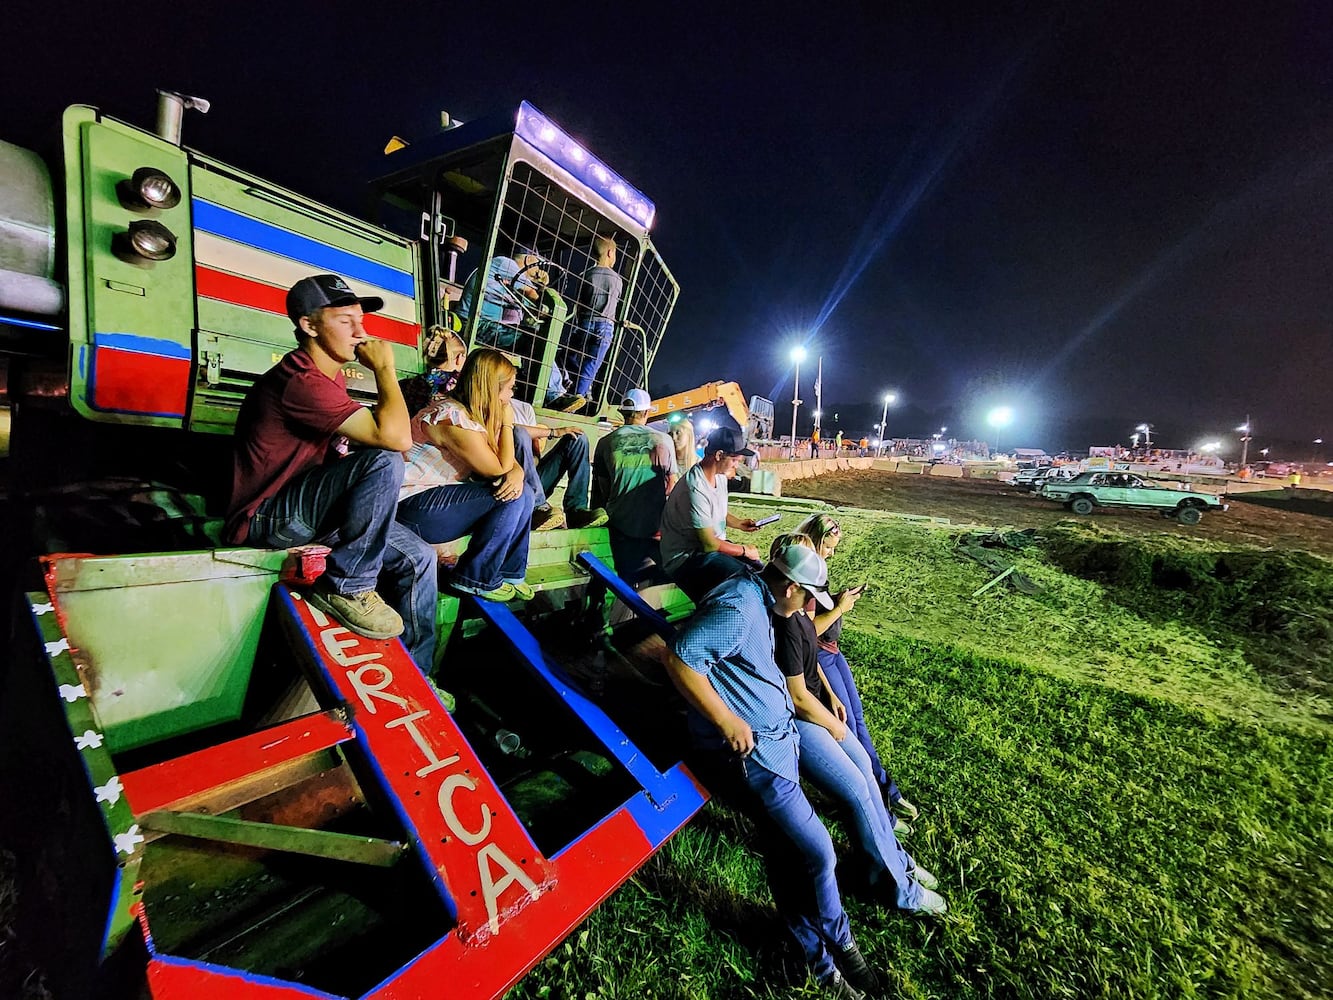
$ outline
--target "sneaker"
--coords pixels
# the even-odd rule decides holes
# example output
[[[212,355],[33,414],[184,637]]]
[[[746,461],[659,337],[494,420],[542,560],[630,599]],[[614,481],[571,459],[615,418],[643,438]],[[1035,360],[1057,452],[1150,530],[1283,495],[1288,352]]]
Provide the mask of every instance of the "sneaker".
[[[853,987],[839,971],[835,969],[831,979],[822,984],[824,995],[839,1000],[865,1000],[866,994]]]
[[[440,687],[432,678],[426,677],[427,682],[434,693],[447,713],[454,714],[456,707],[456,700],[454,696]]]
[[[564,514],[548,504],[540,507],[534,508],[532,517],[531,530],[536,531],[552,530],[564,527]]]
[[[534,598],[536,593],[533,587],[527,583],[525,579],[507,579],[504,582],[510,585],[515,590],[514,599],[522,601],[528,601]]]
[[[947,905],[944,899],[937,893],[932,890],[922,886],[921,893],[921,900],[916,906],[908,908],[910,912],[930,916],[936,916],[944,914],[947,910]]]
[[[836,946],[830,949],[835,965],[850,986],[862,993],[875,993],[878,989],[878,981],[874,972],[869,966],[854,940],[843,946]]]
[[[598,507],[568,511],[565,518],[567,528],[591,528],[600,527],[607,524],[609,517],[603,508]]]
[[[907,874],[912,878],[920,885],[926,889],[931,890],[937,890],[939,883],[937,877],[927,870],[918,865]]]
[[[451,589],[464,594],[468,594],[481,599],[500,603],[504,603],[517,599],[516,589],[513,585],[503,581],[499,586],[492,590],[485,590],[479,587],[473,587],[456,583],[450,583]]]
[[[376,591],[369,590],[349,595],[344,595],[316,586],[307,591],[307,599],[315,606],[326,612],[352,631],[367,638],[378,639],[390,639],[401,635],[405,626],[400,615],[383,601]]]
[[[890,808],[897,814],[910,821],[916,820],[919,816],[919,808],[901,796],[890,804]]]
[[[546,404],[548,408],[561,412],[573,413],[583,408],[587,401],[583,395],[567,393],[558,397]]]
[[[904,839],[912,834],[912,827],[898,816],[892,816],[893,822],[892,830],[896,837],[900,839]]]

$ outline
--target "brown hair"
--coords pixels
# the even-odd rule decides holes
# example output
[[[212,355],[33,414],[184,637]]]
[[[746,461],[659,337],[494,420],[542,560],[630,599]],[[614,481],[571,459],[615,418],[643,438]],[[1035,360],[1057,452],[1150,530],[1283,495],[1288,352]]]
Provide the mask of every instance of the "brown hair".
[[[611,250],[616,249],[616,244],[614,239],[607,236],[598,235],[593,238],[592,243],[595,257],[600,258],[605,255]]]
[[[516,366],[500,351],[488,348],[478,348],[467,357],[451,396],[460,403],[473,419],[486,426],[492,445],[497,444],[502,420],[501,408],[495,402],[504,383],[516,374]]]

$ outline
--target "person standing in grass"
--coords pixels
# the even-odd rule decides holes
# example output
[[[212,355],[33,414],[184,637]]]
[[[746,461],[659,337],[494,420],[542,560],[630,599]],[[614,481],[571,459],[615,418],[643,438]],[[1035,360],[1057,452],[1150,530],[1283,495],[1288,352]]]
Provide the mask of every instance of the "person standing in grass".
[[[407,468],[398,504],[397,519],[433,545],[470,535],[469,544],[453,570],[451,588],[492,601],[529,600],[535,593],[525,581],[533,497],[525,487],[524,469],[515,452],[514,414],[510,405],[517,369],[501,351],[482,347],[467,357],[452,393],[439,397],[411,420],[412,447],[406,453]]]
[[[909,821],[919,815],[918,808],[905,798],[879,759],[865,721],[863,706],[848,663],[838,646],[843,624],[843,616],[853,608],[864,591],[863,585],[837,593],[832,609],[818,611],[813,619],[818,641],[817,659],[832,693],[846,707],[848,727],[869,757],[875,779],[889,808]],[[818,553],[826,560],[832,557],[841,541],[841,526],[830,514],[820,513],[811,516],[799,524],[795,530],[810,537]]]
[[[775,660],[785,676],[793,702],[800,741],[800,774],[826,794],[840,801],[849,811],[857,844],[872,890],[904,910],[933,914],[946,912],[946,902],[932,890],[939,884],[931,873],[918,866],[899,844],[867,752],[848,730],[846,708],[831,692],[816,656],[817,642],[811,614],[816,606],[829,610],[834,603],[827,591],[817,592],[804,609],[784,618],[774,614]],[[800,545],[811,551],[815,548],[808,536],[793,533],[775,537],[770,551],[775,554],[787,545]]]
[[[827,593],[827,571],[823,560],[811,549],[790,545],[779,550],[760,573],[747,569],[707,591],[693,615],[681,625],[666,658],[667,673],[689,706],[689,730],[699,753],[695,765],[709,789],[726,795],[756,823],[774,902],[828,996],[854,999],[878,988],[877,978],[854,941],[835,877],[836,856],[829,833],[817,817],[799,782],[799,739],[789,688],[775,661],[770,613],[784,618],[798,612],[812,594]]]

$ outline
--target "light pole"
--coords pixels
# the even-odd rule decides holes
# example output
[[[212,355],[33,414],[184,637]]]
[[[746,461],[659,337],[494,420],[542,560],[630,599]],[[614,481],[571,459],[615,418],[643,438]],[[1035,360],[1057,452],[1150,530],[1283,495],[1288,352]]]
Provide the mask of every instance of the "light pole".
[[[887,410],[890,404],[896,401],[896,393],[890,392],[883,397],[883,405],[882,416],[879,428],[879,447],[877,450],[877,457],[882,457],[884,448],[886,441],[886,432]]]
[[[1242,432],[1242,451],[1240,461],[1240,466],[1244,467],[1247,463],[1248,446],[1252,436],[1252,432],[1250,416],[1247,414],[1245,423],[1235,429]]]
[[[789,459],[794,460],[796,456],[796,434],[798,409],[801,402],[799,395],[799,384],[800,364],[806,357],[806,349],[799,344],[790,351],[790,357],[795,366],[794,375],[792,427],[791,432],[791,445]]]
[[[987,415],[987,423],[996,430],[996,452],[1000,452],[1000,431],[1011,423],[1014,415],[1013,410],[1010,406],[1004,405],[993,408]]]
[[[1136,426],[1136,431],[1141,432],[1144,437],[1144,446],[1145,450],[1151,450],[1151,425],[1146,423],[1142,423]]]

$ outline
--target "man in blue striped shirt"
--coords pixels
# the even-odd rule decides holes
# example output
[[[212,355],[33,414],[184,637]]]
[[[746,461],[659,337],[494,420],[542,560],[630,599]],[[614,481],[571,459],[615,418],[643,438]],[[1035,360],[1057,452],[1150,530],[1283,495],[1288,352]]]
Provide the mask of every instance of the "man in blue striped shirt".
[[[730,792],[737,805],[757,823],[774,900],[820,981],[834,997],[855,998],[877,989],[877,981],[853,940],[837,887],[833,842],[799,785],[799,746],[792,703],[784,676],[776,664],[770,612],[785,618],[801,609],[811,597],[829,604],[826,562],[811,549],[794,545],[781,548],[759,574],[748,570],[723,582],[703,596],[694,615],[679,628],[666,668],[689,705],[690,734],[702,753],[702,770],[711,788]]]

